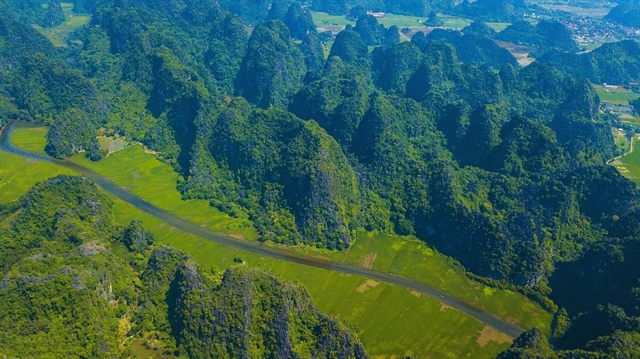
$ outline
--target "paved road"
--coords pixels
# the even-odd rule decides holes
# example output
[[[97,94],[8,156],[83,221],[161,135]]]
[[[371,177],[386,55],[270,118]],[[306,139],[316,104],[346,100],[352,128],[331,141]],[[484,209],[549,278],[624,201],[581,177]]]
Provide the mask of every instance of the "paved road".
[[[0,150],[27,158],[48,162],[69,168],[91,179],[99,186],[113,195],[145,212],[162,220],[181,231],[230,247],[277,259],[339,272],[357,275],[383,282],[404,287],[426,295],[446,305],[462,312],[485,324],[490,326],[507,335],[514,338],[523,333],[522,329],[496,316],[490,314],[438,289],[416,281],[395,275],[346,264],[316,258],[268,247],[259,242],[252,242],[236,239],[224,234],[213,232],[163,210],[124,190],[109,180],[86,168],[70,161],[54,159],[48,156],[34,153],[20,149],[11,144],[9,140],[14,127],[14,124],[8,124],[0,135]]]

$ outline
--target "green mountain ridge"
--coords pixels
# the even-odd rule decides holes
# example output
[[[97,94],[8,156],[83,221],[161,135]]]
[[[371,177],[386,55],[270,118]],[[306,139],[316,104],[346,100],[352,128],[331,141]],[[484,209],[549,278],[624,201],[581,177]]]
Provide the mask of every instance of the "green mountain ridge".
[[[536,26],[518,22],[494,36],[479,25],[468,28],[499,39],[534,45],[548,53],[524,69],[486,37],[436,32],[401,43],[397,28],[385,28],[372,16],[359,17],[356,25],[338,33],[325,61],[325,46],[313,28],[308,9],[299,4],[197,0],[104,0],[77,2],[78,11],[93,11],[91,23],[73,33],[74,45],[56,51],[27,26],[39,21],[42,4],[3,2],[0,27],[0,112],[3,118],[29,118],[49,127],[47,153],[61,159],[82,151],[94,162],[106,156],[95,135],[102,128],[142,143],[175,168],[182,197],[203,199],[232,217],[245,212],[262,240],[290,245],[303,244],[329,250],[348,250],[360,229],[415,236],[455,259],[486,283],[523,291],[557,315],[550,341],[556,354],[535,329],[525,334],[506,355],[517,357],[615,356],[612,341],[632,354],[636,336],[638,275],[628,260],[635,256],[640,199],[637,186],[606,164],[621,153],[612,133],[613,119],[600,111],[600,100],[589,82],[631,82],[637,80],[635,41],[608,44],[587,54],[572,54],[578,49],[562,24],[543,21]],[[184,255],[165,248],[147,254],[150,241],[139,222],[119,230],[107,219],[108,203],[80,180],[58,178],[32,190],[24,201],[43,191],[58,206],[57,190],[81,191],[92,200],[72,209],[24,207],[12,222],[0,251],[10,253],[4,261],[12,317],[26,318],[25,313],[48,309],[44,303],[22,308],[14,292],[24,278],[55,294],[56,277],[67,293],[74,284],[72,275],[40,269],[39,249],[46,248],[47,261],[78,269],[103,266],[106,278],[86,276],[96,291],[81,294],[106,309],[95,323],[108,338],[84,337],[89,356],[120,350],[114,324],[140,300],[149,311],[129,317],[141,332],[156,335],[170,351],[189,356],[318,356],[361,357],[365,355],[356,338],[338,323],[312,309],[303,290],[251,269],[233,268],[224,275],[200,271]],[[40,338],[48,328],[71,339],[79,335],[72,323],[30,319],[22,332]],[[255,299],[267,310],[251,314],[251,323],[242,323],[235,314]],[[119,238],[130,251],[127,268],[107,244]],[[336,11],[363,4],[323,1],[311,5]],[[31,349],[17,336],[24,324],[20,325],[0,348],[21,344],[26,353]],[[93,255],[79,260],[77,268],[63,254],[78,248]],[[459,8],[478,13],[493,2],[464,3]],[[148,254],[164,277],[154,278],[143,262]],[[513,1],[503,8],[510,17],[527,6]],[[119,278],[115,298],[105,284],[109,277]],[[208,317],[211,307],[228,316],[228,321]],[[217,296],[228,298],[233,305],[225,308]],[[33,278],[20,273],[23,268],[33,268]],[[568,283],[580,283],[580,290],[568,290]],[[89,319],[97,306],[83,308]],[[34,299],[45,295],[35,286]],[[614,275],[625,279],[611,285]],[[229,288],[241,288],[242,296]]]
[[[286,135],[259,125],[280,114],[260,117],[247,134],[243,124],[225,128],[227,101],[222,94],[230,90],[225,76],[221,88],[203,61],[213,49],[205,45],[210,34],[238,33],[237,24],[215,4],[204,2],[160,13],[138,3],[124,1],[121,6],[97,5],[93,24],[104,24],[88,32],[88,40],[106,35],[110,42],[85,41],[92,51],[80,51],[81,69],[93,62],[101,65],[84,78],[75,70],[56,71],[79,81],[95,84],[95,97],[79,94],[78,101],[60,102],[55,96],[50,102],[61,105],[46,111],[27,110],[54,118],[54,123],[73,123],[63,111],[73,106],[83,107],[98,128],[123,109],[92,106],[111,102],[114,95],[134,86],[141,92],[140,101],[127,107],[144,116],[117,121],[120,135],[134,135],[173,164],[185,177],[184,195],[212,199],[212,204],[232,210],[234,204],[252,212],[263,240],[272,239],[286,243],[306,242],[329,248],[346,248],[352,237],[351,231],[361,226],[374,230],[392,230],[402,234],[418,234],[481,275],[534,286],[555,258],[545,255],[523,272],[507,263],[521,256],[499,244],[503,240],[524,244],[524,253],[536,252],[532,231],[519,220],[499,213],[523,213],[540,206],[508,188],[516,183],[537,183],[554,173],[602,163],[614,156],[612,137],[605,132],[606,120],[592,110],[598,104],[594,94],[571,78],[536,65],[517,71],[507,64],[499,72],[461,63],[451,45],[423,41],[410,44],[384,44],[370,56],[359,33],[348,29],[338,35],[325,69],[303,82],[304,61],[285,24],[273,19],[254,28],[242,63],[225,63],[238,71],[234,79],[237,95],[243,95],[254,104],[242,107],[243,115],[252,111],[251,106],[288,108],[306,120],[315,120],[340,146],[327,139],[318,149],[321,155],[305,155],[306,149],[283,148],[317,137],[322,131],[312,130],[306,138],[275,140]],[[522,116],[549,127],[566,152],[561,160],[519,169],[528,158],[519,158],[500,145]],[[321,159],[316,171],[296,170],[309,165],[295,161],[276,166],[277,159],[287,155]],[[543,242],[555,242],[545,234],[555,229],[552,213],[540,221],[533,219]],[[48,73],[31,67],[15,74],[17,80]],[[50,138],[50,150],[67,146],[54,130]],[[487,197],[485,191],[506,193],[511,202]],[[217,20],[205,22],[193,14],[193,8]],[[71,150],[97,148],[84,140],[82,146],[72,142]],[[473,230],[455,224],[457,220],[480,224]],[[134,26],[114,27],[115,22],[135,20]],[[227,144],[226,136],[235,132],[240,136]],[[318,87],[342,78],[335,87]],[[289,194],[281,190],[288,187],[300,189]],[[287,126],[304,124],[292,118]],[[99,160],[99,150],[87,154]],[[228,57],[238,53],[238,48],[231,48]],[[100,64],[102,56],[115,60]],[[508,233],[527,233],[524,238]],[[175,33],[163,31],[161,23]],[[443,170],[453,175],[439,177]],[[258,93],[244,93],[249,87]],[[67,92],[55,91],[49,97]],[[236,153],[237,146],[248,146]],[[465,193],[465,186],[476,190]]]
[[[630,27],[638,27],[640,24],[640,10],[639,5],[637,1],[625,1],[620,3],[615,7],[611,9],[604,19],[606,19],[619,24]]]
[[[640,69],[638,65],[638,54],[640,54],[640,46],[637,41],[629,40],[614,43],[604,44],[600,47],[588,53],[580,54],[561,53],[556,51],[551,51],[546,54],[539,60],[550,63],[562,71],[573,75],[587,78],[594,83],[605,83],[618,85],[633,82],[638,82],[640,79]]]
[[[297,284],[284,282],[270,274],[241,266],[228,269],[223,273],[202,271],[187,255],[169,247],[148,248],[154,241],[137,220],[125,228],[115,227],[111,212],[113,203],[86,178],[59,176],[36,185],[20,201],[17,215],[9,227],[2,226],[0,250],[2,254],[0,292],[0,302],[5,309],[0,316],[0,353],[8,356],[69,357],[131,357],[130,348],[122,345],[122,324],[128,323],[126,336],[151,333],[162,341],[165,351],[189,357],[217,358],[250,356],[367,358],[356,337],[341,324],[318,311],[304,288]]]

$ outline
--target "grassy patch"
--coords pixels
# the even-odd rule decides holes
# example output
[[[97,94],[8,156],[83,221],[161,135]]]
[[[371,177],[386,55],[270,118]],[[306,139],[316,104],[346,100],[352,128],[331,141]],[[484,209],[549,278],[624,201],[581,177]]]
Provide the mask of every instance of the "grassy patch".
[[[505,22],[487,22],[486,24],[490,27],[497,32],[500,32],[505,29],[509,26],[511,25],[511,23]]]
[[[408,278],[439,288],[477,307],[515,323],[524,328],[538,327],[549,335],[552,315],[543,309],[536,303],[531,301],[524,295],[510,291],[490,288],[471,280],[463,274],[456,270],[447,257],[430,248],[416,238],[405,238],[392,235],[362,232],[348,253],[345,263],[371,268],[378,271],[396,274]]]
[[[600,7],[588,8],[576,6],[564,5],[540,4],[541,7],[551,10],[556,11],[562,11],[570,13],[581,17],[602,18],[608,14],[612,7]]]
[[[448,15],[438,14],[439,18],[443,21],[444,25],[444,27],[449,28],[461,29],[467,26],[471,23],[471,21],[466,19]]]
[[[427,28],[423,24],[427,17],[406,16],[387,13],[384,18],[378,18],[378,23],[383,24],[386,28],[394,25],[401,29],[404,28],[410,28],[415,31],[421,29],[426,30]],[[348,20],[345,16],[341,16],[329,15],[325,13],[312,12],[312,18],[317,27],[321,27],[329,30],[338,31],[342,30],[347,24],[355,26],[355,21]],[[459,29],[469,25],[470,21],[469,20],[452,16],[440,14],[439,16],[443,22],[445,28],[454,28]]]
[[[433,358],[456,358],[460,357],[491,358],[510,345],[500,339],[484,342],[479,340],[484,337],[482,324],[456,310],[444,308],[436,301],[413,293],[403,288],[383,283],[373,283],[368,279],[353,275],[349,275],[260,256],[223,246],[182,232],[122,201],[116,199],[115,218],[119,223],[126,224],[132,218],[138,218],[144,221],[146,227],[155,233],[157,243],[168,244],[191,255],[200,266],[223,269],[234,264],[233,260],[237,255],[249,265],[269,271],[289,280],[297,280],[307,288],[319,309],[356,328],[365,348],[370,355],[388,357],[410,355]]]
[[[308,288],[318,306],[324,311],[356,325],[362,330],[361,339],[371,355],[427,355],[431,357],[491,357],[509,344],[499,341],[475,341],[484,333],[483,338],[491,337],[480,323],[457,311],[441,307],[438,302],[402,288],[382,283],[373,285],[367,279],[276,260],[229,248],[183,233],[123,202],[116,201],[116,219],[123,224],[134,218],[140,218],[155,233],[159,243],[165,243],[191,254],[200,265],[225,268],[233,264],[233,258],[239,256],[250,265],[270,270],[288,279],[298,280]],[[551,315],[520,294],[486,287],[472,281],[455,270],[446,258],[417,240],[371,233],[362,233],[348,252],[325,251],[303,246],[286,248],[289,250],[371,268],[404,276],[440,288],[492,313],[511,320],[526,329],[536,325],[548,333]],[[241,233],[250,238],[255,238],[253,227],[243,228],[248,220],[231,218],[209,206],[206,201],[183,201],[176,187],[178,176],[169,165],[159,160],[136,145],[117,152],[98,162],[90,162],[82,156],[74,156],[74,161],[91,168],[137,195],[158,206],[213,230],[231,233]]]
[[[334,41],[329,41],[323,44],[324,55],[325,59],[327,59],[331,51],[331,49],[334,43]]]
[[[319,12],[312,12],[312,18],[315,24],[320,27],[331,26],[340,26],[344,27],[348,24],[355,26],[355,21],[348,20],[345,16],[337,16]]]
[[[239,211],[238,218],[231,217],[211,206],[207,200],[183,200],[181,195],[176,188],[179,175],[167,164],[159,160],[153,155],[146,153],[141,145],[134,145],[114,153],[99,162],[93,162],[89,160],[82,154],[74,156],[72,160],[101,174],[132,193],[163,209],[171,212],[176,215],[214,231],[238,234],[248,239],[253,240],[257,238],[257,233],[248,219],[248,215]]]
[[[627,137],[626,133],[615,128],[612,128],[612,133],[614,137],[615,143],[617,148],[623,153],[629,150],[630,145],[630,141]]]
[[[389,27],[394,25],[401,29],[405,27],[419,27],[424,28],[423,22],[427,19],[425,17],[405,16],[401,15],[390,14],[386,14],[384,18],[379,18],[378,22],[382,24],[386,27]]]
[[[613,162],[613,164],[616,168],[622,175],[632,180],[640,185],[640,152],[637,147],[639,144],[636,138],[632,138],[634,150],[630,153]]]
[[[20,148],[33,152],[41,154],[46,154],[45,149],[47,142],[46,136],[47,134],[48,128],[44,127],[40,127],[38,128],[22,128],[14,130],[11,138],[13,144]]]
[[[628,105],[630,100],[634,100],[640,97],[640,94],[635,93],[629,90],[622,88],[606,88],[600,85],[594,85],[596,92],[602,101],[604,101],[619,104]]]
[[[0,203],[8,203],[18,198],[26,193],[31,187],[37,183],[60,174],[70,174],[74,172],[62,167],[57,166],[51,163],[29,160],[27,160],[22,157],[10,154],[4,152],[0,152]]]
[[[34,28],[40,32],[50,40],[55,47],[62,47],[66,46],[64,40],[73,32],[77,29],[85,25],[90,21],[91,17],[90,15],[82,15],[73,13],[73,3],[62,2],[61,5],[63,9],[65,20],[63,23],[57,26],[49,28],[43,28],[37,25],[33,25]]]
[[[620,118],[620,121],[624,124],[628,124],[633,125],[637,127],[640,127],[640,118],[631,116],[631,117],[624,118]]]

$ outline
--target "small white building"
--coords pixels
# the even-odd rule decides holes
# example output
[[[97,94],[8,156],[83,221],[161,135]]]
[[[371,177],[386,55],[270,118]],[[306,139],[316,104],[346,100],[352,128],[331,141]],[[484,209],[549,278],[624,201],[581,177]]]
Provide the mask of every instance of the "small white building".
[[[367,15],[370,15],[376,18],[384,18],[386,14],[385,12],[374,12],[370,10],[368,10],[367,13]]]

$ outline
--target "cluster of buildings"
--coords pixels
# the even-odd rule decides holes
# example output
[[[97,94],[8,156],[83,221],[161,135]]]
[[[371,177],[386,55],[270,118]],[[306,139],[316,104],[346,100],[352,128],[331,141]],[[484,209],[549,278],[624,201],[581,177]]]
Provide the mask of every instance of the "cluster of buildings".
[[[609,38],[613,40],[636,36],[640,36],[640,29],[626,27],[603,19],[582,17],[573,16],[569,16],[558,20],[573,32],[574,36],[582,38]]]

